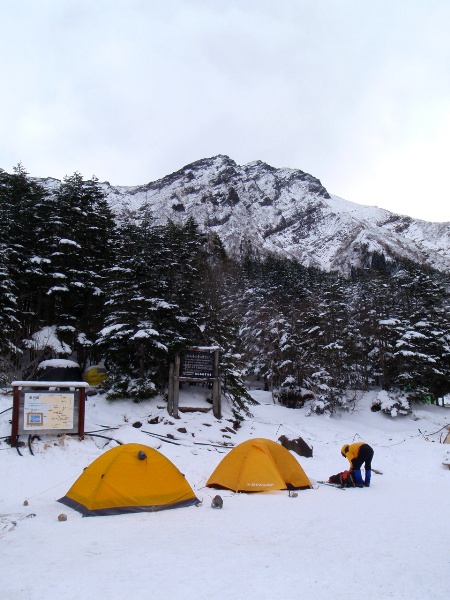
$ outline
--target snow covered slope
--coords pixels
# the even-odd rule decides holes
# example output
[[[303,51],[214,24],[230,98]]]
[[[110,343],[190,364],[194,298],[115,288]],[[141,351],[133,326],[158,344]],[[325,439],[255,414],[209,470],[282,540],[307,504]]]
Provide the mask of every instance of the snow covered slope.
[[[302,599],[327,600],[442,600],[448,597],[450,578],[448,567],[450,524],[446,508],[450,492],[450,472],[441,462],[450,460],[450,445],[438,443],[446,436],[450,416],[446,407],[418,405],[411,416],[391,418],[379,412],[371,413],[370,404],[379,391],[374,390],[358,398],[353,411],[327,417],[310,414],[307,408],[293,410],[273,403],[270,392],[251,390],[259,405],[252,407],[254,416],[233,432],[233,414],[225,401],[221,421],[209,413],[185,412],[177,421],[168,415],[163,398],[137,403],[123,400],[110,402],[100,395],[89,397],[86,407],[86,431],[93,432],[80,442],[76,437],[42,436],[32,442],[33,456],[26,445],[21,449],[22,457],[2,439],[0,443],[2,480],[0,526],[0,551],[2,574],[2,600],[108,600],[168,598],[172,600]],[[86,466],[120,442],[142,444],[158,448],[184,475],[203,505],[159,512],[85,518],[56,500],[64,496]],[[235,445],[259,436],[275,441],[283,434],[291,438],[301,437],[314,448],[313,458],[291,455],[298,460],[315,487],[292,496],[286,491],[243,493],[205,488],[206,480],[229,451],[222,443]],[[365,440],[375,449],[374,466],[385,474],[372,476],[371,488],[342,490],[314,483],[347,468],[348,462],[340,455],[342,444]],[[10,435],[11,395],[0,394],[0,438]],[[191,388],[189,400],[183,389],[179,406],[205,406],[205,399],[199,397],[201,388]],[[218,493],[223,497],[223,510],[211,509],[211,498]],[[60,514],[68,516],[66,521],[57,520]]]
[[[140,186],[112,186],[106,182],[101,184],[116,213],[136,209],[146,204],[150,206],[157,223],[170,219],[180,223],[191,215],[201,227],[215,231],[222,240],[228,252],[236,258],[247,255],[260,256],[269,252],[297,259],[306,266],[313,266],[329,271],[334,269],[348,276],[352,267],[371,268],[373,260],[392,260],[403,258],[444,271],[450,269],[450,223],[431,223],[396,214],[380,208],[359,205],[329,194],[318,179],[300,170],[284,168],[277,169],[259,161],[240,166],[227,156],[220,155],[197,161],[157,181]]]

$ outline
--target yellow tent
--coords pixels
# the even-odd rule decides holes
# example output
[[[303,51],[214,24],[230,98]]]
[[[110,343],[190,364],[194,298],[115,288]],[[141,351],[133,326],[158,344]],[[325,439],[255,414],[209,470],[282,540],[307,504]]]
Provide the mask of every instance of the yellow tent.
[[[171,461],[156,450],[141,444],[124,444],[107,451],[88,466],[63,498],[58,501],[80,512],[85,516],[108,515],[135,512],[149,512],[191,505],[200,503],[184,476]]]
[[[287,489],[304,489],[312,487],[311,483],[297,460],[291,455],[289,451],[277,443],[267,439],[255,438],[243,442],[230,451],[219,464],[210,477],[206,484],[209,487],[220,487],[230,489],[234,491],[254,492],[259,491]]]
[[[91,386],[95,387],[100,385],[103,381],[107,379],[108,375],[107,371],[106,371],[105,367],[98,365],[93,365],[88,367],[83,374],[83,380]]]

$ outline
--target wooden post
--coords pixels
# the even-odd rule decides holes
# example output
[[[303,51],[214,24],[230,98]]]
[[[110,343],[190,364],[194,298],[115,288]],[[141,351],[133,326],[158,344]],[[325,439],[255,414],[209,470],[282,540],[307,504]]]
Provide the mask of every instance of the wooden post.
[[[81,387],[79,391],[79,405],[78,428],[78,434],[80,438],[84,438],[84,432],[85,412],[85,408],[86,392],[85,387]]]
[[[19,417],[20,397],[20,390],[18,386],[13,386],[13,405],[12,418],[11,441],[11,446],[15,446],[17,442],[18,438]]]
[[[167,408],[169,415],[172,415],[173,409],[174,383],[174,363],[170,362],[169,368],[169,372],[168,395],[168,406]]]
[[[178,410],[179,404],[179,386],[180,364],[180,357],[178,353],[175,358],[174,369],[174,373],[173,380],[174,382],[173,399],[172,416],[175,418],[179,418]]]
[[[221,386],[219,368],[219,350],[215,350],[214,355],[214,375],[212,396],[213,402],[213,414],[217,419],[221,419]]]

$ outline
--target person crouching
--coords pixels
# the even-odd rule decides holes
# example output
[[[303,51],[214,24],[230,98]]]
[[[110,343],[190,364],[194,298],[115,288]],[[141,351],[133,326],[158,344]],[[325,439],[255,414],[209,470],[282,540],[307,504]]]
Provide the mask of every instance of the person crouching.
[[[341,453],[343,457],[347,458],[351,466],[351,470],[357,487],[369,487],[371,479],[371,464],[374,453],[374,451],[366,442],[361,442],[348,445],[349,444],[344,445],[341,450]],[[361,468],[364,463],[365,477],[363,482],[361,471]]]

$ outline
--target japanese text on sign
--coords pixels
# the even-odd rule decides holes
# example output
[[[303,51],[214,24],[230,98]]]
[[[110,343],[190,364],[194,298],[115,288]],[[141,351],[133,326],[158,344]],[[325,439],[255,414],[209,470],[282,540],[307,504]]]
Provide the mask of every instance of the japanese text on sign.
[[[209,352],[191,352],[187,351],[182,362],[182,376],[189,377],[209,377],[214,375],[214,354]]]
[[[68,393],[58,393],[52,392],[48,393],[36,392],[24,394],[24,413],[23,426],[24,430],[48,429],[59,429],[64,430],[73,428],[74,412],[74,394]]]

